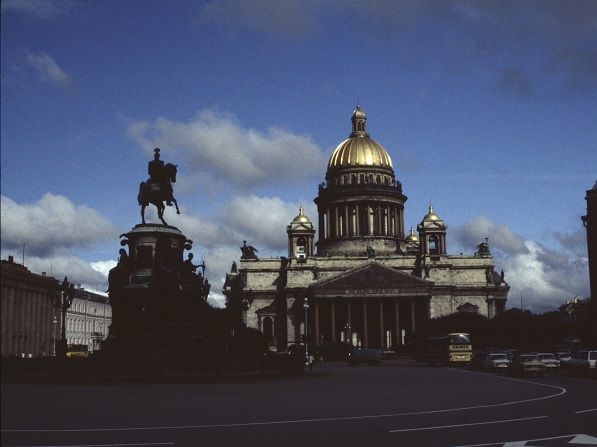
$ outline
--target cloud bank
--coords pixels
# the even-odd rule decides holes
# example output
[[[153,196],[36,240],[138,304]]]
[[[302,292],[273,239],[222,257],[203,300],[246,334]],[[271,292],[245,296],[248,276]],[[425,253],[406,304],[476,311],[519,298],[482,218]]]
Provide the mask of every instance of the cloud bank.
[[[4,195],[0,197],[0,211],[2,215],[2,222],[1,243],[3,248],[10,249],[18,249],[23,243],[27,244],[27,253],[39,256],[46,256],[52,252],[79,247],[89,247],[93,244],[110,240],[118,230],[103,216],[97,211],[86,206],[76,205],[66,197],[47,193],[39,200],[31,204],[19,204]]]
[[[283,129],[273,127],[263,131],[243,127],[233,115],[206,111],[201,112],[189,122],[177,122],[164,118],[158,118],[155,122],[137,121],[129,123],[128,135],[149,153],[156,147],[167,147],[175,158],[184,160],[185,164],[206,184],[224,186],[233,182],[235,186],[250,189],[268,183],[274,184],[289,177],[297,179],[306,178],[318,174],[325,162],[325,158],[320,148],[308,136],[298,135]]]
[[[589,296],[588,266],[586,238],[582,228],[569,234],[555,233],[551,236],[555,242],[551,247],[544,243],[524,239],[512,231],[507,225],[494,223],[485,217],[478,217],[454,229],[448,233],[458,247],[468,252],[488,236],[497,271],[504,269],[506,274],[505,278],[511,287],[508,299],[508,307],[520,307],[520,298],[522,294],[523,307],[539,313],[556,309],[572,297],[584,297]]]
[[[95,265],[73,255],[73,250],[88,249],[99,243],[112,241],[119,233],[111,222],[95,210],[86,206],[76,205],[66,197],[47,193],[36,202],[29,204],[20,204],[5,196],[0,197],[0,212],[2,216],[1,246],[3,259],[12,253],[18,261],[25,243],[26,253],[26,266],[35,273],[45,272],[58,278],[66,276],[73,282],[82,284],[90,290],[105,291],[107,287],[107,277],[106,266]],[[114,261],[103,261],[109,263]]]

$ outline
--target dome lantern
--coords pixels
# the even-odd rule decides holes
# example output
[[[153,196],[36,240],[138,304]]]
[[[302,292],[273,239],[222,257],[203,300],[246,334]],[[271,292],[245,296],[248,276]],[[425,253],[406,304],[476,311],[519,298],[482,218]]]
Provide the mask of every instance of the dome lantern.
[[[355,137],[359,136],[364,137],[368,137],[368,134],[366,132],[366,116],[365,112],[361,109],[358,104],[351,117],[352,127],[352,132],[349,137]]]

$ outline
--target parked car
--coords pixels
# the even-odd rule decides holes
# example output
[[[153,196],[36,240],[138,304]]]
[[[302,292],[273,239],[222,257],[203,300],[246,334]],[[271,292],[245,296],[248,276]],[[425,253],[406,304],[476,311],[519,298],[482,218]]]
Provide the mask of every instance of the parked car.
[[[597,350],[581,350],[571,359],[569,364],[571,369],[576,371],[593,370],[597,369]]]
[[[510,364],[510,360],[508,358],[506,353],[488,353],[485,357],[483,361],[483,368],[491,370],[506,370]]]
[[[362,364],[377,365],[381,363],[382,359],[382,355],[381,350],[377,349],[366,348],[364,349],[355,350],[348,354],[347,361],[349,365],[353,366],[358,364]]]
[[[559,360],[560,361],[560,365],[563,369],[564,368],[568,366],[571,359],[571,355],[570,352],[566,351],[559,351],[555,353],[555,358]]]
[[[509,374],[518,374],[522,375],[533,374],[542,375],[545,373],[546,365],[539,361],[537,354],[525,353],[521,353],[514,356],[508,368]]]
[[[545,366],[546,367],[546,371],[558,371],[560,367],[560,362],[555,356],[553,353],[538,353],[537,356],[538,356],[538,360],[542,362]]]

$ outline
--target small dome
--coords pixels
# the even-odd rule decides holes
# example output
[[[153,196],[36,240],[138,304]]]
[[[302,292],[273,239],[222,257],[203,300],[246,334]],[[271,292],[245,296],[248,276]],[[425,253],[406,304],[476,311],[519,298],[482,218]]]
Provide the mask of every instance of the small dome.
[[[359,105],[357,105],[355,110],[353,112],[352,117],[353,119],[357,118],[362,119],[366,119],[366,115],[364,111],[361,109]]]
[[[309,225],[307,226],[312,226],[312,224],[309,218],[305,215],[304,216],[304,211],[303,206],[299,207],[299,214],[292,220],[291,225],[302,224]]]
[[[412,225],[410,229],[410,233],[407,237],[406,240],[410,242],[419,242],[419,238],[417,236],[414,232]]]
[[[423,221],[437,221],[441,220],[439,216],[434,212],[431,204],[430,204],[428,209],[428,213],[424,216]]]

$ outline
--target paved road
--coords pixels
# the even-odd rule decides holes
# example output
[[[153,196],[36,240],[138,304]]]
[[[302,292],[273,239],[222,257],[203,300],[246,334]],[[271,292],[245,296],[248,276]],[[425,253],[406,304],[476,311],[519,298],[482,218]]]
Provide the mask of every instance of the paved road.
[[[403,360],[387,362],[378,367],[351,367],[340,364],[317,365],[312,372],[302,376],[265,381],[205,384],[39,385],[10,384],[2,386],[2,441],[5,446],[238,446],[451,446],[569,446],[597,445],[597,381],[558,375],[541,378],[516,378],[455,368],[431,368]]]

